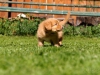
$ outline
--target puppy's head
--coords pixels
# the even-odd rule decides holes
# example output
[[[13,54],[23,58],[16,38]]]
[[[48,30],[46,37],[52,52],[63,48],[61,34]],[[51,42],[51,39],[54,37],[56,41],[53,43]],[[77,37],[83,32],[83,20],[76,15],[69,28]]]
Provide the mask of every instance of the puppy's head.
[[[58,20],[53,18],[49,18],[51,19],[47,19],[44,24],[45,29],[49,31],[56,32],[62,30],[62,29],[61,25],[60,25]]]

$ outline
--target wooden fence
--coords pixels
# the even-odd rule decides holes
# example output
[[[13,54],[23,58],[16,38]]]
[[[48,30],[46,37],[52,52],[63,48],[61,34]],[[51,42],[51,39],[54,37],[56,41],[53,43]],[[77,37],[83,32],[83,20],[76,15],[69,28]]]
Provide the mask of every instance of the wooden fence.
[[[77,7],[71,7],[57,6],[49,6],[35,5],[20,4],[9,4],[11,3],[8,4],[4,3],[0,3],[0,6],[17,7],[18,8],[28,8],[35,9],[33,8],[38,9],[53,10],[62,10],[77,11],[83,11],[87,12],[85,11],[94,12],[100,12],[100,8],[91,8]],[[6,1],[4,2],[8,1],[23,2],[33,2],[44,3],[59,4],[66,4],[81,5],[96,6],[100,6],[100,0],[0,0],[1,1]],[[32,13],[30,14],[36,17],[56,17],[54,18],[64,17],[64,15],[57,15],[51,14],[53,15],[49,14],[38,14]],[[0,12],[0,17],[8,18],[9,17],[16,17],[18,13],[19,14],[20,13],[10,12]]]

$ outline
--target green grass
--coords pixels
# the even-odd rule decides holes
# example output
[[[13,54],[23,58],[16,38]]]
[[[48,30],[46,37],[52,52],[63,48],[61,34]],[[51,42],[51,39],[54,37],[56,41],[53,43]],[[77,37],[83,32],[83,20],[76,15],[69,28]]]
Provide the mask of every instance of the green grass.
[[[70,37],[64,36],[63,45],[63,46],[58,48],[51,46],[47,43],[45,43],[45,47],[37,47],[37,40],[35,36],[4,36],[0,35],[0,75],[99,75],[100,73],[100,38],[95,38],[97,37],[92,38],[82,37]]]

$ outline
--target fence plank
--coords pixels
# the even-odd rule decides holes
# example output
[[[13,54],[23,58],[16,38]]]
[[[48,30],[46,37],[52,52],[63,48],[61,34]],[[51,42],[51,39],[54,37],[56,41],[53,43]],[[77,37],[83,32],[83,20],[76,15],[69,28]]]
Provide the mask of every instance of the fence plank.
[[[56,6],[46,6],[47,10],[53,10],[55,7]],[[48,18],[52,17],[50,18],[54,17],[53,13],[52,15],[50,14],[46,14],[47,18]],[[53,0],[47,0],[47,3],[54,3]]]
[[[73,25],[76,25],[76,17],[78,16],[72,16],[70,17],[74,20],[72,20]],[[73,0],[72,3],[74,5],[78,5],[79,4],[79,0]],[[79,11],[79,8],[77,7],[72,7],[72,11]]]
[[[100,6],[100,1],[99,0],[95,0],[95,6]],[[95,11],[96,12],[100,12],[100,8],[95,8],[94,12]]]
[[[63,0],[64,2],[64,4],[71,4],[73,2],[70,0]],[[70,10],[71,12],[72,8],[73,7],[64,7],[64,10]]]
[[[73,0],[72,3],[74,5],[78,5],[79,4],[79,0]],[[77,7],[72,7],[72,11],[78,11],[80,9]]]
[[[35,7],[35,9],[39,9],[40,8],[39,5],[32,5],[33,10]],[[39,17],[39,14],[35,14],[34,12],[33,16],[35,17]],[[32,2],[39,2],[39,0],[32,0]]]
[[[13,12],[11,13],[11,17],[16,17],[17,13]],[[12,4],[12,7],[17,7],[17,4]],[[16,0],[11,0],[14,1],[18,1]]]
[[[24,5],[25,8],[31,8],[31,5]],[[24,2],[31,2],[31,0],[24,0]]]
[[[24,4],[17,4],[17,7],[20,8],[24,8]],[[24,0],[17,0],[17,2],[24,2]],[[17,14],[13,17],[15,17],[20,13],[15,13]]]
[[[94,0],[87,0],[87,3],[86,4],[90,6],[93,6],[94,4]],[[87,8],[87,11],[92,12],[94,11],[94,8]]]
[[[22,8],[24,8],[24,4],[17,4],[17,7]],[[17,0],[17,2],[24,2],[24,0]]]
[[[55,9],[53,10],[59,10],[63,11],[64,9],[64,7],[59,6],[55,6]],[[55,4],[64,4],[64,1],[62,0],[55,0]],[[58,18],[62,18],[64,16],[62,15],[56,15],[53,17]]]
[[[80,0],[79,3],[81,5],[86,5],[86,0]],[[80,11],[86,11],[86,8],[84,8],[80,7],[79,10]]]
[[[45,9],[46,11],[46,6],[41,6],[40,4],[39,8],[41,9]],[[39,0],[39,3],[46,3],[46,0]],[[39,14],[39,17],[45,17],[45,14]]]
[[[8,12],[0,12],[0,17],[7,18],[8,18]],[[0,6],[8,6],[8,4],[2,3],[0,3]]]
[[[64,4],[70,4],[68,5],[72,4],[72,1],[71,0],[64,0]],[[72,7],[64,7],[64,10],[69,11],[73,10],[72,9]],[[65,16],[65,15],[64,14],[64,16]]]

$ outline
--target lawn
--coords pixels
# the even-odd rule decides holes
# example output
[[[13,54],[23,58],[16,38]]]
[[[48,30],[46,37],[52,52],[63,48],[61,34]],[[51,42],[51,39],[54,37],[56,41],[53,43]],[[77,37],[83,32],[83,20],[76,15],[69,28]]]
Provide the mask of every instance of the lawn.
[[[37,47],[37,40],[35,36],[4,36],[0,35],[0,75],[99,75],[100,73],[100,38],[93,37],[93,38],[73,36],[73,37],[65,36],[64,35],[63,46],[58,48],[51,46],[47,43],[46,42],[44,47]]]

